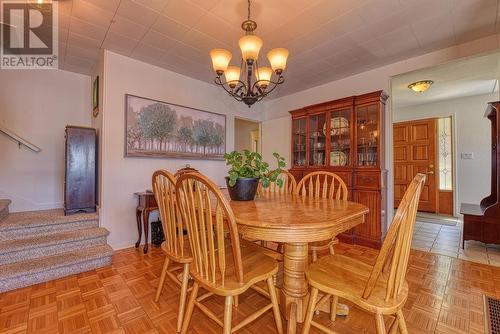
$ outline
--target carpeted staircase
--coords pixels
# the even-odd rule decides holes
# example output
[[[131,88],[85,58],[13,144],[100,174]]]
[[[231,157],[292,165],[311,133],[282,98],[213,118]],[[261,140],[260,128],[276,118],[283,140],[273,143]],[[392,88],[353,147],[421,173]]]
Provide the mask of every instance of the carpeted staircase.
[[[109,232],[105,229],[99,227],[97,214],[79,214],[64,216],[63,210],[50,210],[14,213],[8,214],[8,208],[10,201],[0,199],[0,292],[11,290],[90,270],[111,264],[113,251],[106,241]]]

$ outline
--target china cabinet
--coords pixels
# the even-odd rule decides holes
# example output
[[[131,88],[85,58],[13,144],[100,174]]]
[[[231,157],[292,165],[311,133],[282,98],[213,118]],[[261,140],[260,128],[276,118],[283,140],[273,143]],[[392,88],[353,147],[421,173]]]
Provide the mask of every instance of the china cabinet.
[[[380,247],[386,228],[385,202],[386,196],[386,172],[384,164],[384,119],[385,105],[388,95],[382,91],[377,91],[368,94],[353,96],[309,106],[296,110],[290,111],[292,119],[292,167],[290,171],[298,182],[307,174],[314,171],[325,170],[333,172],[341,176],[348,186],[350,199],[369,206],[370,211],[366,218],[366,222],[338,237],[343,241],[361,244],[373,247]]]

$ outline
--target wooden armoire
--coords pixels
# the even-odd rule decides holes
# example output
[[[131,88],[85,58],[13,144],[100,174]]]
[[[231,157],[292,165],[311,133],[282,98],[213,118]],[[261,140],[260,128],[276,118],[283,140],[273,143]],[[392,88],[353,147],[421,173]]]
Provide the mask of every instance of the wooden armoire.
[[[479,204],[474,204],[462,203],[460,213],[464,215],[463,241],[462,248],[466,240],[474,240],[486,243],[500,244],[500,174],[499,170],[500,160],[500,153],[499,149],[500,143],[500,101],[488,103],[485,116],[491,123],[491,191],[490,195],[482,199]]]
[[[97,173],[96,157],[97,151],[97,141],[96,130],[93,128],[74,126],[67,126],[65,136],[66,141],[65,148],[65,182],[64,203],[65,215],[80,212],[96,212]]]
[[[346,182],[351,200],[367,205],[370,211],[366,218],[365,223],[339,236],[342,241],[376,248],[380,247],[387,229],[385,208],[386,194],[386,182],[387,174],[384,164],[384,118],[386,101],[388,96],[383,90],[370,93],[339,99],[309,106],[296,110],[290,111],[292,118],[292,150],[291,154],[292,166],[290,170],[298,182],[305,175],[314,171],[328,171],[336,173]]]

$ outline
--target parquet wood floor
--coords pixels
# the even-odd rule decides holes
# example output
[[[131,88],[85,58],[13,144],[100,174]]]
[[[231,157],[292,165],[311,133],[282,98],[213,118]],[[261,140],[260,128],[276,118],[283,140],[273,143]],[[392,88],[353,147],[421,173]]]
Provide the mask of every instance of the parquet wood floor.
[[[22,289],[0,294],[0,333],[6,334],[23,333],[129,333],[133,334],[152,333],[175,333],[176,316],[178,299],[178,287],[169,281],[158,304],[153,301],[155,291],[163,262],[162,252],[153,247],[147,256],[133,248],[116,252],[111,266]],[[500,297],[500,268],[430,253],[413,250],[407,278],[410,285],[410,295],[404,310],[410,333],[484,333],[483,294]],[[337,332],[350,334],[375,333],[375,322],[372,316],[352,306],[349,318],[338,320],[333,324],[328,321],[326,315],[320,315],[320,322],[328,324]],[[240,306],[233,313],[237,320],[242,318],[267,301],[252,291],[240,297]],[[190,333],[206,334],[220,333],[221,329],[196,309],[192,320]],[[371,263],[378,252],[364,247],[341,244],[335,247],[337,253],[346,254]],[[273,316],[269,313],[239,332],[243,334],[253,333],[266,334],[275,332]],[[222,315],[223,309],[223,300],[214,299],[207,302],[210,308]],[[388,317],[387,324],[393,320]]]

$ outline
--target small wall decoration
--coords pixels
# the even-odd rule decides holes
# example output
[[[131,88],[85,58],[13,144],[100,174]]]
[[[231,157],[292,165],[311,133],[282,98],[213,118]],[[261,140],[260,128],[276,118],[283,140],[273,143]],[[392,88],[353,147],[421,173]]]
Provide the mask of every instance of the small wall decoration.
[[[209,159],[222,160],[226,149],[226,117],[223,115],[187,107],[126,94],[125,99],[125,116],[126,120],[125,139],[125,157],[159,157],[182,158]]]
[[[93,116],[96,117],[98,116],[99,110],[99,76],[98,76],[94,79],[92,87],[92,100]]]

